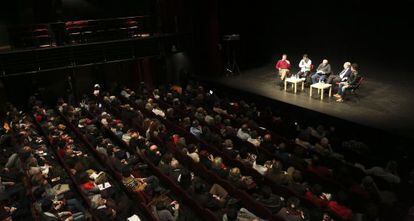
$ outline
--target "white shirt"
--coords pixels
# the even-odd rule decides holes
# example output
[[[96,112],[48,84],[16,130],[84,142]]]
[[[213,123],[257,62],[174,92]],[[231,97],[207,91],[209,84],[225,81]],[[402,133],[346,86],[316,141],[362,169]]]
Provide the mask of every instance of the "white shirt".
[[[343,79],[346,72],[348,72],[349,68],[345,69],[341,72],[339,76],[340,76],[341,79]]]
[[[312,62],[309,58],[306,63],[305,59],[302,59],[299,64],[300,69],[301,67],[301,72],[306,72],[311,70],[311,66]]]

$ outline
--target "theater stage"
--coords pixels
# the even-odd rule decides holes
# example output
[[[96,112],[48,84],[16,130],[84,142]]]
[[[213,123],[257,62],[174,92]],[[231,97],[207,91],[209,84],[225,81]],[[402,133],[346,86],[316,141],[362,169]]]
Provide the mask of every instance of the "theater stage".
[[[388,131],[406,137],[414,138],[414,119],[413,115],[414,105],[414,87],[412,83],[414,80],[413,74],[410,78],[395,78],[395,73],[373,68],[363,68],[370,71],[363,73],[365,80],[358,93],[358,98],[351,96],[349,101],[342,103],[335,102],[335,97],[330,98],[326,95],[323,101],[317,96],[317,92],[314,88],[313,97],[309,97],[309,86],[303,92],[298,88],[298,93],[295,95],[289,87],[287,91],[281,90],[276,79],[276,74],[273,68],[273,64],[269,64],[262,67],[252,69],[244,71],[240,75],[227,77],[220,77],[213,80],[215,82],[236,89],[252,93],[283,102],[322,113],[366,126]],[[398,76],[410,76],[406,72]]]

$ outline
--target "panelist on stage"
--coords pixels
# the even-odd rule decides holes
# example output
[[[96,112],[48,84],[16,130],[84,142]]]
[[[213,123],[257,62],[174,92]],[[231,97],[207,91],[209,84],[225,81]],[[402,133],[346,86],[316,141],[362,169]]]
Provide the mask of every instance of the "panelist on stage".
[[[351,74],[347,80],[346,82],[341,82],[339,85],[338,93],[334,95],[337,99],[336,101],[339,102],[343,102],[343,98],[345,94],[346,90],[350,90],[355,88],[357,86],[361,79],[361,75],[358,72],[358,65],[355,63],[354,62],[351,66]]]
[[[284,81],[286,76],[289,74],[291,65],[289,60],[287,60],[287,56],[288,55],[284,54],[282,55],[282,59],[277,62],[275,66],[275,67],[278,71],[280,78],[282,82],[281,84],[283,84],[283,80]]]
[[[327,82],[327,83],[335,85],[336,83],[343,82],[347,81],[348,78],[351,74],[352,73],[351,68],[351,63],[349,62],[345,62],[343,66],[344,69],[337,75],[333,75],[333,74],[328,77]]]
[[[297,74],[298,77],[301,78],[307,78],[309,76],[311,69],[312,63],[311,59],[309,59],[307,54],[304,54],[302,59],[299,64],[300,70]]]
[[[324,81],[331,72],[331,67],[327,59],[324,59],[320,65],[318,67],[316,73],[312,75],[311,80],[312,78],[312,83],[314,84],[320,81]]]

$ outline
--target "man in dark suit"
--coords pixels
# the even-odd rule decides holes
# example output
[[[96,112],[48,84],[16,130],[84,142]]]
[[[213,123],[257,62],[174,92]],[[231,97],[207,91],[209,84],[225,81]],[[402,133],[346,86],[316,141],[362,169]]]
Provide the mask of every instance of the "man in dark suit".
[[[351,68],[351,63],[349,62],[345,62],[343,66],[345,68],[337,75],[333,75],[333,74],[328,77],[327,82],[329,84],[337,85],[336,84],[336,83],[343,82],[345,82],[351,74],[352,73]]]
[[[345,93],[346,90],[350,90],[355,88],[359,83],[361,79],[361,75],[358,72],[358,65],[355,63],[351,65],[351,69],[352,73],[346,82],[341,82],[339,85],[338,93],[334,95],[337,99],[336,101],[339,102],[343,102],[343,97]]]

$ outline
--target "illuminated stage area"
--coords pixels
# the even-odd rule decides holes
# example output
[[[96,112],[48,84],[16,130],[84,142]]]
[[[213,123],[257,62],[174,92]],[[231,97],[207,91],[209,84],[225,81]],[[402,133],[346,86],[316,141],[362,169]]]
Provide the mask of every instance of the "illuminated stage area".
[[[414,121],[411,110],[414,105],[414,101],[412,95],[414,91],[410,83],[414,79],[396,79],[388,72],[384,70],[380,70],[364,68],[363,74],[365,79],[361,87],[357,92],[357,96],[349,95],[348,100],[343,103],[337,103],[335,97],[329,98],[327,90],[322,102],[315,89],[312,98],[309,95],[309,85],[303,92],[298,84],[297,94],[294,94],[290,84],[286,92],[278,85],[280,81],[272,63],[262,67],[250,69],[245,71],[239,75],[234,76],[217,78],[215,81],[223,85],[262,96],[296,106],[367,126],[388,131],[400,135],[411,137],[413,136]],[[365,75],[365,70],[368,70]]]

